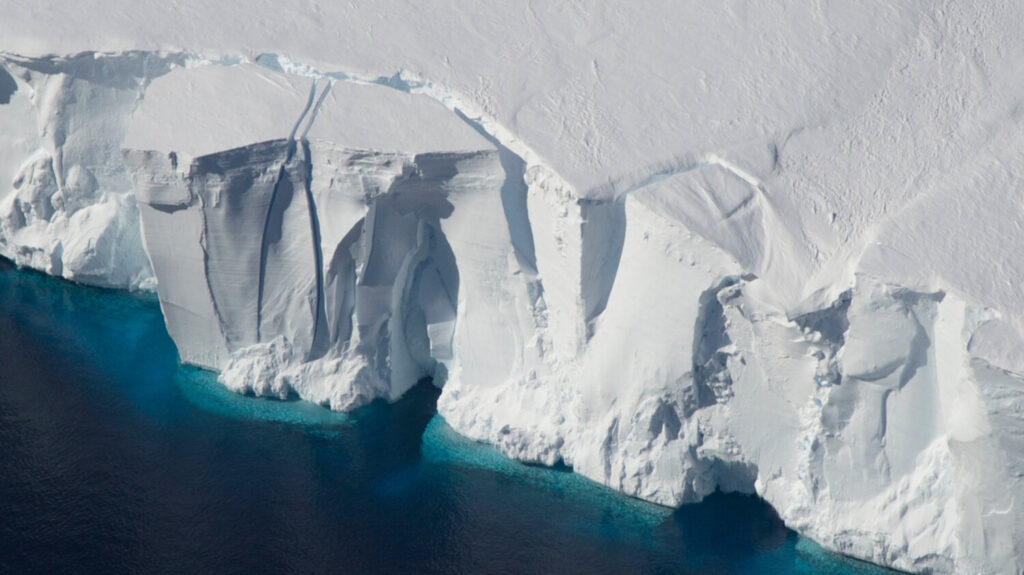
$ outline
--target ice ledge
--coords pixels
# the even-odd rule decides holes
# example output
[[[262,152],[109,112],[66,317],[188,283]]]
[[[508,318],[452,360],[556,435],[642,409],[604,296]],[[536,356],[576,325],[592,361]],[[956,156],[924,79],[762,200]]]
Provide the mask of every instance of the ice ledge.
[[[913,570],[996,572],[1018,570],[1022,520],[1014,502],[1020,490],[1021,379],[996,344],[1013,325],[942,281],[893,281],[892,269],[870,250],[839,273],[818,275],[822,288],[807,298],[803,281],[812,272],[778,265],[803,245],[787,213],[753,171],[711,154],[684,159],[605,197],[581,199],[538,156],[463,99],[407,74],[373,77],[318,71],[270,54],[258,59],[261,84],[281,97],[266,115],[251,110],[277,100],[264,96],[230,104],[207,93],[190,102],[173,88],[161,104],[157,85],[208,75],[197,86],[219,95],[218,83],[247,66],[242,62],[137,53],[38,60],[4,58],[17,86],[3,117],[20,136],[4,142],[31,162],[3,168],[20,175],[4,206],[0,250],[57,275],[123,287],[152,284],[151,260],[168,326],[186,361],[223,369],[222,380],[235,389],[280,396],[292,393],[343,410],[380,396],[393,399],[424,374],[446,382],[438,407],[454,428],[522,460],[571,464],[576,471],[625,493],[671,505],[698,500],[716,487],[759,492],[795,528],[834,549],[887,565]],[[381,151],[380,146],[338,144],[386,132],[387,124],[330,120],[343,86],[431,96],[441,113],[411,116],[456,127],[433,130],[451,149]],[[225,128],[212,135],[190,129],[220,119]],[[345,98],[359,112],[374,99]],[[142,210],[146,251],[142,253],[137,211]],[[103,129],[83,129],[83,118],[102,121]],[[201,114],[180,122],[175,109]]]

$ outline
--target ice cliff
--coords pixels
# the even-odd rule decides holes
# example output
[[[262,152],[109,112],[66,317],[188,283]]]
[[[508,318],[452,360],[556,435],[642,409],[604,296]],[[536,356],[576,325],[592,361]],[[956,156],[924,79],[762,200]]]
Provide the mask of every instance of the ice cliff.
[[[570,465],[574,471],[627,494],[668,505],[697,501],[717,488],[759,493],[795,529],[840,552],[911,571],[999,573],[1022,570],[1024,441],[1024,279],[1021,183],[1024,170],[1022,9],[1013,4],[791,8],[760,1],[637,10],[613,2],[602,8],[472,4],[451,18],[366,8],[354,15],[324,6],[266,26],[259,1],[242,13],[195,3],[188,27],[160,27],[167,5],[112,12],[88,34],[69,28],[85,9],[51,2],[68,16],[43,31],[26,7],[9,14],[0,75],[0,253],[23,265],[90,284],[155,290],[183,361],[219,370],[221,382],[238,391],[280,397],[294,395],[340,410],[399,396],[424,376],[442,387],[438,410],[455,429],[522,461]]]

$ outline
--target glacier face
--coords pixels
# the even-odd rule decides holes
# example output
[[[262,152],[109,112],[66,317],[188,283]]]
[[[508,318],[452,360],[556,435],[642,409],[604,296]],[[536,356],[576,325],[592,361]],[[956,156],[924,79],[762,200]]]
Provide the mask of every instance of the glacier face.
[[[155,278],[140,240],[139,222],[132,187],[122,163],[114,161],[123,143],[132,113],[149,81],[181,62],[138,51],[115,59],[94,58],[91,53],[70,58],[4,58],[4,81],[9,86],[2,123],[4,153],[0,163],[0,174],[7,187],[0,210],[0,253],[17,263],[76,281],[127,288],[151,288]]]
[[[419,379],[432,376],[440,384],[449,368],[476,374],[475,362],[455,365],[453,348],[469,337],[491,342],[494,351],[480,353],[492,370],[503,370],[499,359],[515,346],[498,320],[482,314],[462,318],[458,337],[455,330],[459,297],[478,308],[501,303],[494,279],[513,276],[514,248],[500,190],[506,177],[496,148],[438,103],[380,87],[340,85],[290,76],[253,65],[186,69],[155,85],[135,116],[144,128],[128,134],[124,161],[136,184],[147,247],[160,280],[158,289],[169,327],[185,361],[222,370],[222,381],[234,389],[284,397],[292,393],[337,409],[350,409],[381,396],[395,401]],[[187,93],[195,114],[188,125],[212,125],[234,115],[246,129],[190,141],[190,131],[177,135],[148,127],[181,104],[175,99]],[[374,150],[376,142],[399,142],[403,153]],[[249,115],[266,119],[266,124],[244,125]],[[345,134],[343,147],[324,137]]]
[[[377,76],[353,70],[394,70],[389,50],[418,40],[403,18],[374,41],[379,49],[340,72],[319,47],[262,37],[300,59],[209,47],[210,59],[176,51],[85,53],[67,58],[3,56],[0,78],[0,176],[13,183],[0,208],[0,252],[22,264],[91,284],[157,289],[168,326],[184,361],[220,370],[222,382],[236,390],[274,396],[295,395],[341,410],[381,397],[395,399],[422,376],[444,385],[438,410],[455,429],[523,461],[568,464],[581,474],[628,494],[669,505],[698,500],[716,488],[758,492],[790,526],[833,549],[883,564],[916,571],[1003,572],[1019,570],[1022,390],[1020,266],[1017,259],[1020,172],[1019,42],[1010,37],[1015,8],[949,6],[942,14],[887,4],[876,19],[835,6],[801,16],[755,1],[724,14],[692,13],[632,14],[610,3],[603,17],[539,8],[541,22],[575,32],[576,43],[533,37],[533,67],[512,65],[507,46],[522,47],[533,29],[513,13],[474,22],[499,48],[478,39],[434,39],[447,67],[403,53],[416,72]],[[681,71],[662,59],[632,56],[666,40],[661,30],[703,19],[721,32],[726,51],[690,39]],[[121,50],[120,39],[82,44]],[[761,41],[792,57],[774,61]]]

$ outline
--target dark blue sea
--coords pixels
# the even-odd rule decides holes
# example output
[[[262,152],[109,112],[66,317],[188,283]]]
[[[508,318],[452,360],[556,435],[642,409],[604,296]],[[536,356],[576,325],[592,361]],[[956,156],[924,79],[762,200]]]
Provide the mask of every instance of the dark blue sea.
[[[566,471],[520,465],[454,434],[434,411],[438,391],[424,382],[396,404],[375,403],[346,416],[299,401],[285,402],[239,396],[223,389],[211,373],[180,366],[154,297],[82,287],[0,264],[0,573],[394,573],[398,574],[801,573],[868,574],[883,571],[829,553],[784,527],[770,507],[754,497],[716,494],[703,503],[672,510],[626,498]]]

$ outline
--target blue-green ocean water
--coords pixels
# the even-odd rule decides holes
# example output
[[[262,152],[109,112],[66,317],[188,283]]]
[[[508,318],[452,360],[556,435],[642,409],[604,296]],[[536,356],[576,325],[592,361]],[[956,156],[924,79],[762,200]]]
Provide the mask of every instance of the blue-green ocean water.
[[[180,365],[154,298],[83,287],[0,265],[0,573],[738,573],[882,573],[873,567],[830,554],[784,527],[771,509],[755,497],[716,494],[701,504],[670,510],[623,497],[569,472],[521,465],[453,433],[435,412],[436,390],[422,383],[397,404],[375,403],[346,416],[302,402],[281,402],[235,395],[218,385],[213,374]]]

